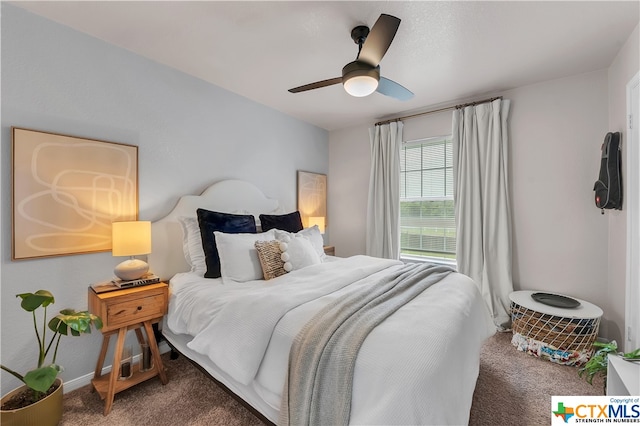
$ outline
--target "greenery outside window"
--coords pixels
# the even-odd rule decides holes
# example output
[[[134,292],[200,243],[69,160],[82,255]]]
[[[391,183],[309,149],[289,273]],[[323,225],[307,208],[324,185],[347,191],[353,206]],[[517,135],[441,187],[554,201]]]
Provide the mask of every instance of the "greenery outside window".
[[[422,258],[439,259],[443,261],[455,261],[456,247],[456,233],[453,194],[453,165],[451,136],[442,136],[412,141],[404,143],[400,155],[400,214],[401,258]]]

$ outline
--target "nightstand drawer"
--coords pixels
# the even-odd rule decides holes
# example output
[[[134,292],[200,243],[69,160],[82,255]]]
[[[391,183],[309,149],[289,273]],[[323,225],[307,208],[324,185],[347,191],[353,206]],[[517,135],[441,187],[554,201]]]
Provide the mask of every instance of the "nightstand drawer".
[[[102,333],[106,333],[124,327],[160,318],[166,314],[168,299],[168,286],[164,283],[160,283],[97,294],[89,287],[89,308],[90,312],[101,317],[103,321]]]
[[[164,315],[165,299],[163,293],[146,297],[123,301],[115,300],[111,303],[107,304],[107,314],[105,323],[109,328],[114,327],[119,327],[133,323],[137,323],[162,316]]]

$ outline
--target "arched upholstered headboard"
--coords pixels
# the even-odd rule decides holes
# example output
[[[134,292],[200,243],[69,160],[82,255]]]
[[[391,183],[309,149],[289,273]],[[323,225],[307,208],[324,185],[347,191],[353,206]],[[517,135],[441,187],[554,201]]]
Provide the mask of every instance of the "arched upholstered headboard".
[[[182,216],[195,217],[198,208],[227,213],[254,214],[257,222],[259,214],[277,214],[282,213],[278,200],[267,198],[258,188],[249,182],[238,180],[225,180],[213,184],[200,195],[186,195],[181,197],[172,211],[164,217],[152,223],[152,253],[148,255],[149,269],[163,280],[168,280],[176,273],[190,270],[183,253],[183,233],[178,218]]]

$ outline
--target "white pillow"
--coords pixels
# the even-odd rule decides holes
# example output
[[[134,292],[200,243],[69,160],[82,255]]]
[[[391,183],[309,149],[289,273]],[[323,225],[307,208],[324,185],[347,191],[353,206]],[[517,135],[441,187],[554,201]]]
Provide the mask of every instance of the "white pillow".
[[[203,277],[206,270],[206,265],[200,230],[197,218],[183,216],[178,218],[178,220],[181,225],[183,233],[183,250],[186,261],[191,267],[191,271]]]
[[[221,275],[224,285],[231,281],[236,282],[242,282],[263,279],[263,272],[255,245],[255,241],[264,241],[273,240],[275,237],[274,229],[263,233],[243,233],[233,234],[216,231],[214,233],[217,248],[220,259],[221,271]]]
[[[297,233],[292,233],[285,231],[276,229],[276,238],[281,241],[285,235],[293,238],[298,235],[301,235],[307,237],[311,243],[311,244],[321,261],[324,261],[327,257],[324,251],[324,241],[317,224],[312,227],[303,229]]]
[[[282,260],[291,264],[291,270],[298,270],[311,265],[322,263],[311,242],[308,237],[299,234],[291,238],[287,236],[283,238],[282,242],[286,244],[285,250],[283,250],[283,256],[286,252],[286,256]],[[283,248],[281,245],[281,251]]]

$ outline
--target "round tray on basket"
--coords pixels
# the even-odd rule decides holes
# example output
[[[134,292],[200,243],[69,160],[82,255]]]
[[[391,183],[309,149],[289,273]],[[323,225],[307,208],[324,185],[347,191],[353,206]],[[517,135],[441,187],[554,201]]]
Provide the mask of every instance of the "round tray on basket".
[[[551,306],[561,308],[575,308],[580,306],[580,302],[577,300],[569,297],[550,293],[539,292],[531,294],[531,298],[538,302]]]

